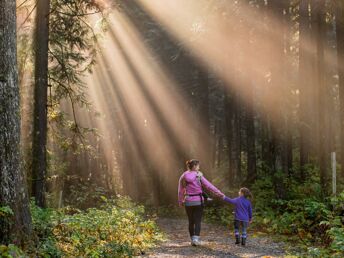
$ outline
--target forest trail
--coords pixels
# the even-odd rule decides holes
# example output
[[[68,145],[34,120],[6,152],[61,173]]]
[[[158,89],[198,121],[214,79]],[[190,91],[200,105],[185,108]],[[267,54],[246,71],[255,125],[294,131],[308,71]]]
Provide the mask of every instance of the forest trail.
[[[187,219],[176,219],[164,218],[158,220],[158,224],[167,237],[167,241],[162,243],[157,247],[141,257],[225,257],[283,257],[285,254],[283,250],[283,243],[276,243],[267,237],[251,231],[250,228],[248,231],[249,237],[247,241],[247,245],[243,247],[234,244],[232,228],[212,224],[202,223],[201,240],[202,238],[202,246],[198,247],[191,247],[187,229]]]

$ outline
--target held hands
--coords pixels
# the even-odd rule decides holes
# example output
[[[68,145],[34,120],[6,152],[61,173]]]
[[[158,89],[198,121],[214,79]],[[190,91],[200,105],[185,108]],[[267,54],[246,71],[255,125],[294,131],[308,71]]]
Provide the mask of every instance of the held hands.
[[[224,199],[225,195],[222,193],[218,193],[220,194],[215,195],[222,200]]]

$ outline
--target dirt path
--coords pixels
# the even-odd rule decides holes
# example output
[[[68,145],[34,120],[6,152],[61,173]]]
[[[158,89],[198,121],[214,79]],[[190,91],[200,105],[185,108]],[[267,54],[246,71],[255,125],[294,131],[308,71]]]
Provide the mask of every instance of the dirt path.
[[[191,247],[187,229],[187,220],[179,219],[159,219],[158,224],[167,236],[168,240],[142,257],[223,257],[284,257],[283,244],[281,243],[275,243],[265,236],[260,236],[248,231],[249,236],[246,247],[235,245],[232,235],[233,234],[232,230],[225,227],[210,224],[202,223],[202,233],[201,231],[202,246],[198,247]]]

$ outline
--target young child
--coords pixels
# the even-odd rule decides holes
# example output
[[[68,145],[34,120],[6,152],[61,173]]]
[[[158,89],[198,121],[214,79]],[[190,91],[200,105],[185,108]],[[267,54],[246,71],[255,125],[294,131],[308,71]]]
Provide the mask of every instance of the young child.
[[[226,196],[224,196],[223,200],[234,205],[235,205],[235,212],[234,229],[236,241],[235,244],[240,244],[240,238],[239,231],[240,225],[242,230],[241,239],[241,244],[244,246],[246,243],[247,234],[247,230],[248,224],[252,222],[252,207],[251,202],[246,198],[252,198],[252,194],[250,193],[249,189],[245,188],[241,188],[239,192],[239,197],[232,199]]]

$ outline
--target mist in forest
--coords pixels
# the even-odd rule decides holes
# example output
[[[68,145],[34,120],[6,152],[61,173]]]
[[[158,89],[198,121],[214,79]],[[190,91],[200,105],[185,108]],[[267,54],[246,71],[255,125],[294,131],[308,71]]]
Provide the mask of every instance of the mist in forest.
[[[301,140],[307,148],[307,159],[315,158],[319,155],[329,156],[330,151],[335,150],[334,139],[339,136],[338,86],[335,27],[334,23],[320,18],[325,14],[317,7],[278,2],[255,1],[248,3],[244,1],[162,1],[154,2],[141,0],[121,2],[117,10],[112,10],[108,16],[107,31],[99,43],[101,47],[93,73],[86,78],[87,94],[92,104],[91,112],[83,112],[77,117],[81,124],[96,129],[99,137],[91,137],[92,146],[96,149],[98,166],[86,155],[73,170],[80,171],[103,184],[110,185],[115,192],[128,194],[135,199],[156,204],[175,202],[178,177],[185,170],[184,162],[192,157],[201,160],[201,169],[207,177],[219,181],[224,187],[251,182],[257,177],[257,163],[265,163],[275,171],[281,171],[286,174],[299,173],[297,164],[304,156],[295,153]],[[324,147],[324,153],[319,153],[319,144]],[[327,5],[329,12],[334,7]],[[324,166],[329,168],[329,160]]]
[[[136,200],[156,205],[176,202],[177,179],[185,169],[185,161],[194,157],[201,161],[201,170],[209,179],[214,180],[226,190],[235,185],[252,184],[262,173],[293,175],[303,180],[308,176],[303,167],[311,161],[323,168],[322,185],[329,185],[330,151],[341,153],[340,104],[339,78],[338,73],[343,68],[338,63],[337,29],[335,15],[335,6],[331,4],[290,1],[154,1],[96,1],[105,11],[86,18],[99,38],[97,44],[98,51],[92,73],[83,77],[85,103],[71,105],[68,99],[60,101],[64,117],[70,119],[69,127],[85,132],[83,136],[76,136],[65,128],[58,138],[59,125],[55,123],[62,115],[51,107],[49,112],[52,119],[48,145],[53,155],[47,191],[53,194],[55,202],[64,195],[69,193],[69,186],[78,181],[95,183],[116,194],[127,194]],[[24,67],[20,72],[22,96],[22,145],[28,149],[30,145],[30,128],[32,109],[29,74],[31,70]],[[24,20],[29,9],[18,16],[19,35],[26,35],[29,26],[24,26],[31,20]],[[47,90],[53,104],[57,89],[53,87]],[[65,150],[61,146],[62,134],[67,138]],[[285,186],[278,185],[278,195],[283,195]]]
[[[344,233],[344,2],[325,0],[234,0],[166,0],[160,1],[138,0],[7,0],[0,3],[0,256],[31,257],[125,257],[143,255],[149,250],[173,256],[193,253],[193,246],[204,245],[193,254],[207,253],[214,256],[234,255],[271,256],[288,254],[298,257],[342,257]],[[205,242],[199,239],[203,212],[206,225],[203,230]],[[228,246],[230,221],[233,230],[234,244]],[[280,243],[272,244],[270,233],[280,237]],[[239,243],[243,247],[252,244],[252,249],[236,248]]]

